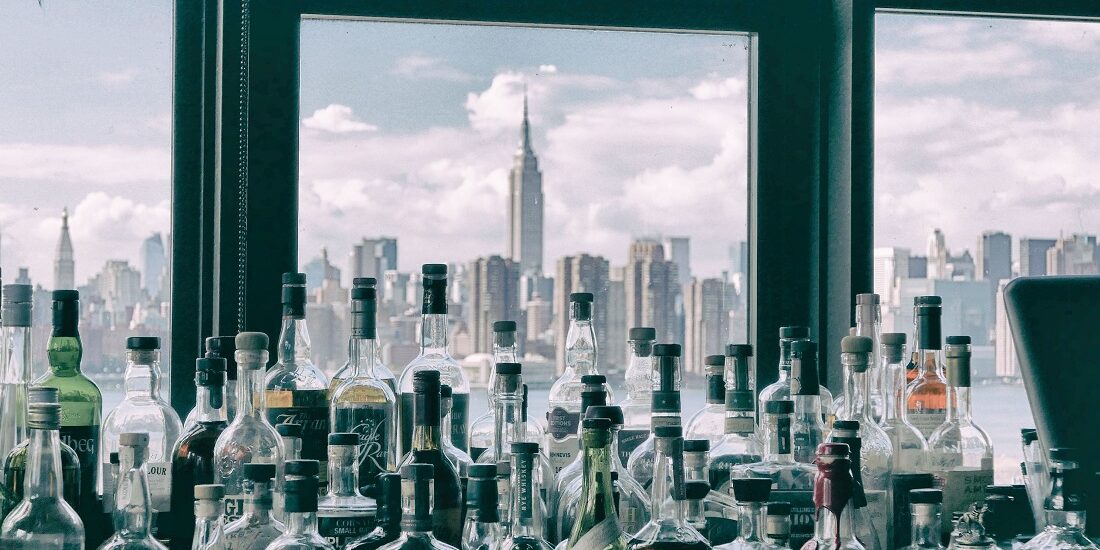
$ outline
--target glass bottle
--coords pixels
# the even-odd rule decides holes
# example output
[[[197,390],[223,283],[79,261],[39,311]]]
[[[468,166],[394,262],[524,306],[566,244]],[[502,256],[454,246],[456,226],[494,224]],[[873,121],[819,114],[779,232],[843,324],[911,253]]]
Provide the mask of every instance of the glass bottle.
[[[373,550],[397,539],[401,533],[401,510],[399,504],[401,500],[401,475],[394,473],[384,473],[379,475],[376,487],[378,494],[375,520],[376,526],[370,533],[352,542],[347,546],[347,550]]]
[[[940,356],[942,347],[941,338],[941,322],[942,308],[938,305],[918,305],[916,309],[917,348],[915,353],[917,369],[916,378],[907,385],[906,400],[908,419],[928,440],[932,434],[946,419],[947,409],[947,384],[944,378]]]
[[[0,460],[7,457],[12,451],[29,437],[26,418],[27,410],[27,390],[31,372],[31,316],[33,288],[29,285],[19,284],[3,285],[2,309],[0,335],[0,420]],[[5,505],[4,494],[0,491],[0,508],[14,506],[15,502]]]
[[[284,422],[303,425],[302,442],[302,458],[319,461],[321,469],[319,480],[320,487],[323,492],[327,485],[327,438],[330,428],[328,381],[323,373],[312,362],[309,336],[305,316],[306,288],[306,275],[301,273],[284,273],[282,277],[282,324],[277,346],[278,360],[268,371],[264,383],[266,398],[265,415],[271,427]]]
[[[146,459],[151,438],[145,433],[126,432],[119,435],[119,447],[120,477],[115,495],[114,520],[115,534],[101,546],[100,550],[168,550],[165,546],[153,537],[153,507],[146,474]]]
[[[187,550],[191,548],[196,518],[192,515],[197,505],[194,490],[196,486],[213,484],[215,475],[214,458],[214,449],[217,439],[227,426],[226,413],[227,403],[224,392],[226,360],[220,357],[204,357],[196,360],[195,374],[196,392],[196,404],[191,425],[176,442],[171,451],[171,502],[172,518],[159,524],[159,532],[167,536],[173,550]],[[224,486],[221,487],[217,502],[224,505]]]
[[[1033,550],[1053,548],[1062,549],[1097,549],[1096,545],[1085,536],[1086,520],[1086,502],[1082,485],[1084,481],[1078,472],[1079,466],[1079,454],[1075,449],[1063,448],[1056,448],[1049,451],[1050,474],[1050,492],[1044,503],[1046,526],[1043,530],[1024,546],[1024,550]]]
[[[872,339],[873,356],[866,373],[869,379],[868,390],[866,394],[871,406],[871,416],[878,424],[882,420],[886,404],[884,378],[885,374],[881,366],[880,348],[882,324],[880,298],[879,294],[867,293],[862,293],[856,295],[855,321],[856,325],[855,335],[867,337]]]
[[[762,454],[761,443],[756,433],[755,408],[755,399],[750,383],[750,359],[753,354],[753,346],[746,344],[729,344],[726,349],[725,383],[726,387],[725,405],[724,436],[717,444],[713,445],[710,453],[708,467],[708,477],[712,490],[725,495],[729,495],[729,481],[731,468],[738,465],[759,462]]]
[[[711,548],[704,537],[685,521],[683,504],[687,502],[684,483],[683,442],[682,431],[677,427],[656,427],[656,434],[650,499],[652,510],[651,519],[632,538],[628,546],[633,550],[697,550]],[[676,435],[664,433],[671,430]]]
[[[462,550],[498,550],[503,534],[500,523],[498,498],[497,469],[496,464],[475,464],[470,466],[466,497],[466,505],[467,511],[463,529],[461,545]]]
[[[376,503],[360,494],[358,454],[361,435],[351,432],[330,434],[328,438],[329,450],[329,482],[328,493],[318,502],[318,527],[320,535],[336,548],[342,549],[351,541],[369,533],[373,527],[373,520]]]
[[[849,447],[843,443],[823,443],[819,448],[814,489],[815,514],[814,537],[801,548],[805,550],[823,550],[827,549],[846,550],[862,550],[866,547],[856,538],[851,504],[855,484],[851,473],[852,467],[849,461]]]
[[[457,550],[455,547],[436,538],[434,534],[435,516],[433,512],[433,499],[437,492],[432,488],[435,468],[432,464],[414,463],[401,466],[401,534],[397,539],[381,547],[382,550],[421,550],[425,549],[446,550]]]
[[[873,550],[888,548],[886,542],[892,534],[887,505],[887,491],[867,487],[863,476],[871,472],[862,466],[863,444],[860,436],[861,422],[852,420],[835,420],[829,442],[847,444],[849,453],[848,462],[851,467],[851,476],[853,480],[853,491],[849,505],[856,536],[866,548]]]
[[[395,377],[392,372],[381,359],[381,346],[376,346],[374,351],[376,355],[373,362],[375,378],[390,388],[391,392],[397,396],[397,387]],[[352,343],[356,337],[352,336],[349,342],[349,351],[348,358],[340,369],[332,376],[329,386],[330,396],[346,380],[352,376],[354,372],[353,359],[357,354],[352,348]],[[353,296],[356,288],[373,289],[377,297],[376,279],[372,277],[353,278],[352,292]]]
[[[416,373],[427,370],[441,372],[441,382],[451,386],[453,392],[452,419],[449,437],[457,448],[464,451],[468,448],[467,430],[469,405],[469,381],[457,361],[451,356],[447,346],[448,325],[447,268],[446,264],[424,264],[422,268],[423,291],[420,353],[402,371],[398,385],[400,392],[399,414],[400,424],[400,451],[403,457],[412,447],[415,428],[414,415],[414,378]]]
[[[273,505],[272,484],[275,474],[275,465],[266,463],[248,463],[243,466],[244,476],[250,486],[250,498],[245,500],[243,515],[235,520],[224,523],[224,545],[226,550],[248,550],[254,548],[264,548],[286,530],[285,525],[273,517],[272,510]]]
[[[47,346],[47,356],[50,367],[49,371],[36,380],[34,384],[58,388],[62,412],[61,441],[76,452],[81,463],[80,492],[81,505],[75,509],[87,527],[89,545],[105,540],[109,530],[91,522],[98,521],[102,509],[96,499],[99,441],[102,412],[102,395],[98,386],[81,372],[82,346],[78,328],[80,312],[79,293],[75,290],[54,290],[52,294],[52,330]]]
[[[206,337],[204,359],[221,359],[223,363],[223,396],[227,416],[231,417],[235,414],[236,406],[237,366],[233,356],[235,351],[234,342],[234,337],[230,336]],[[196,405],[191,409],[183,422],[181,433],[188,433],[196,423],[201,404],[196,400]]]
[[[481,454],[493,446],[496,423],[495,416],[497,409],[497,374],[495,369],[492,369],[488,383],[488,408],[486,412],[471,423],[469,434],[469,453],[472,459],[477,461]],[[516,335],[517,326],[515,321],[495,321],[493,325],[493,358],[494,364],[503,363],[518,363],[519,359],[517,354]]]
[[[294,459],[281,461],[281,469],[283,476],[283,481],[279,482],[277,478],[274,494],[274,517],[285,525],[288,519],[286,513],[284,488],[288,479],[317,478],[320,470],[318,461],[303,459]],[[279,464],[276,468],[276,476],[280,470]]]
[[[429,464],[435,469],[428,479],[432,480],[434,506],[430,507],[432,511],[433,531],[436,538],[448,544],[461,544],[462,512],[461,486],[456,468],[443,451],[442,441],[440,383],[441,371],[422,369],[413,376],[413,386],[415,398],[413,412],[414,428],[411,451],[403,457],[402,467],[412,464]],[[403,494],[403,500],[412,497]]]
[[[225,550],[224,534],[221,519],[224,508],[224,487],[216,484],[203,484],[193,487],[193,493],[195,498],[193,514],[195,518],[193,533],[188,539],[194,542],[190,545],[182,548],[189,548],[193,550]]]
[[[441,434],[441,442],[444,454],[463,478],[467,469],[473,462],[467,453],[456,446],[451,439],[453,411],[453,390],[448,384],[441,384],[440,388]]]
[[[582,381],[581,404],[581,411],[582,419],[586,417],[589,409],[593,407],[607,405],[606,377],[602,375],[586,375],[581,377]],[[583,438],[577,441],[581,446],[575,459],[557,473],[554,480],[556,489],[555,494],[560,497],[566,487],[573,481],[583,477]]]
[[[490,417],[494,422],[494,433],[490,440],[488,448],[482,454],[476,462],[495,465],[498,461],[508,461],[511,443],[524,440],[526,430],[521,419],[522,393],[522,384],[521,365],[517,363],[499,362],[494,367],[494,391],[495,397],[490,399],[491,405],[496,409]]]
[[[224,522],[228,523],[242,516],[244,502],[248,496],[243,466],[248,463],[279,463],[283,460],[279,437],[265,415],[266,401],[263,379],[268,356],[267,348],[269,341],[266,334],[257,332],[242,332],[236,336],[235,345],[240,378],[237,413],[227,428],[218,436],[214,449],[215,482],[225,486],[225,507]]]
[[[786,326],[779,329],[779,341],[780,349],[777,381],[770,384],[761,390],[758,397],[759,405],[757,410],[763,411],[767,401],[776,400],[785,400],[790,399],[791,350],[793,342],[800,340],[809,340],[809,328],[802,326]]]
[[[26,474],[23,480],[22,493],[23,497],[15,507],[5,518],[0,526],[0,545],[7,550],[26,550],[48,548],[60,550],[83,550],[85,533],[83,523],[73,508],[63,496],[63,466],[59,433],[61,426],[62,407],[57,402],[56,390],[42,392],[52,394],[42,397],[44,402],[31,401],[28,407],[27,420],[30,436],[27,446]],[[30,388],[30,399],[35,399],[35,388]]]
[[[582,436],[585,448],[581,502],[577,520],[564,547],[569,548],[612,550],[626,550],[627,544],[616,513],[610,469],[611,457],[611,420],[603,418],[584,419],[582,426]]]
[[[685,505],[685,521],[710,540],[708,521],[705,510],[705,506],[708,495],[712,492],[710,488],[709,482],[702,480],[685,481],[686,500]]]
[[[690,439],[706,439],[715,445],[724,437],[725,411],[725,384],[724,377],[725,355],[707,355],[705,359],[707,388],[706,403],[702,409],[693,414],[686,424],[685,436]]]
[[[31,439],[27,438],[8,454],[3,463],[3,486],[0,492],[5,497],[2,501],[3,507],[0,511],[0,518],[6,517],[24,498],[24,490]],[[62,441],[59,445],[59,453],[62,476],[62,496],[75,511],[82,502],[81,495],[81,464],[75,451]],[[29,418],[31,405],[39,404],[46,405],[50,404],[59,405],[59,393],[57,389],[43,386],[30,386],[27,392],[27,417]],[[28,435],[34,430],[28,419]]]
[[[538,444],[534,442],[513,442],[511,446],[511,485],[509,511],[510,524],[507,529],[507,535],[501,545],[501,550],[549,550],[553,547],[542,537],[544,523],[543,512],[538,493],[539,478],[537,474],[537,469],[540,453]]]
[[[913,330],[910,342],[914,343],[909,363],[906,369],[907,383],[910,384],[918,378],[920,371],[919,366],[921,362],[918,353],[920,329],[919,308],[925,306],[942,307],[942,297],[934,295],[926,295],[924,296],[916,296],[913,300]]]
[[[682,374],[680,368],[681,345],[676,344],[658,344],[653,347],[656,359],[653,397],[651,415],[651,424],[654,430],[662,426],[681,426],[681,406],[680,391]],[[627,464],[628,473],[645,488],[649,487],[653,470],[653,461],[655,454],[653,433],[633,451]]]
[[[374,288],[353,288],[351,308],[352,336],[350,342],[352,370],[343,383],[331,391],[331,406],[330,425],[334,432],[355,433],[359,435],[357,464],[359,488],[367,495],[373,495],[374,480],[380,473],[393,470],[397,464],[396,447],[397,411],[396,396],[388,385],[377,377],[378,367],[382,365],[378,358],[376,332],[376,297]]]
[[[973,422],[971,406],[971,384],[970,375],[971,341],[969,336],[948,336],[945,352],[947,359],[947,414],[945,422],[935,430],[929,439],[929,467],[943,489],[943,505],[945,516],[952,519],[953,514],[965,511],[971,503],[981,502],[985,495],[985,487],[993,483],[993,448],[988,434]]]
[[[812,465],[815,459],[817,446],[825,440],[825,429],[820,412],[821,407],[820,390],[816,343],[808,340],[797,340],[791,343],[790,360],[790,392],[794,407],[794,413],[791,420],[792,452],[795,461]]]
[[[775,548],[789,548],[791,528],[791,508],[789,503],[783,502],[769,502],[766,506],[765,529],[765,540]]]
[[[706,439],[684,440],[684,474],[685,482],[698,481],[704,483],[708,489],[702,499],[688,498],[685,504],[688,520],[713,546],[732,541],[737,535],[737,504],[729,494],[710,490],[709,475],[709,454],[710,442]],[[703,528],[696,526],[689,518],[702,515]]]
[[[172,450],[180,436],[181,422],[176,412],[159,394],[161,372],[160,367],[160,339],[156,337],[139,337],[127,337],[127,360],[125,376],[125,396],[122,402],[105,417],[101,431],[99,456],[101,460],[98,491],[101,499],[110,493],[109,487],[114,487],[117,483],[110,475],[110,464],[106,461],[111,452],[119,452],[119,438],[121,433],[145,433],[149,439],[145,462],[148,488],[151,499],[150,504],[156,514],[170,513],[172,480]]]
[[[319,535],[317,514],[318,506],[318,481],[313,476],[294,479],[287,479],[284,487],[285,503],[287,520],[286,531],[266,546],[266,550],[334,550],[336,548]]]
[[[892,474],[919,472],[923,470],[924,457],[928,450],[927,442],[922,433],[909,422],[904,400],[906,384],[906,356],[905,351],[906,335],[902,333],[883,333],[881,337],[880,355],[882,365],[881,369],[885,391],[885,407],[881,425],[891,444]]]
[[[942,537],[941,526],[941,514],[942,492],[937,489],[914,489],[909,492],[909,500],[912,519],[910,545],[906,546],[906,550],[943,550],[944,546],[940,542]]]
[[[618,445],[621,463],[629,462],[629,456],[634,449],[649,437],[651,429],[651,418],[654,364],[654,360],[652,352],[656,337],[656,330],[651,327],[631,327],[628,332],[628,346],[630,350],[629,362],[625,375],[626,397],[618,403],[623,412],[625,423],[618,436]]]
[[[796,462],[793,458],[791,446],[791,415],[794,409],[792,400],[765,401],[762,425],[767,443],[762,461],[733,467],[730,474],[732,478],[755,477],[772,479],[771,499],[790,503],[792,518],[791,547],[799,547],[812,538],[815,509],[813,501],[813,488],[815,468],[810,465]]]
[[[740,478],[731,480],[731,488],[737,503],[739,522],[739,534],[733,541],[716,547],[720,550],[769,550],[773,547],[765,539],[765,524],[764,513],[771,487],[770,480],[763,478]]]

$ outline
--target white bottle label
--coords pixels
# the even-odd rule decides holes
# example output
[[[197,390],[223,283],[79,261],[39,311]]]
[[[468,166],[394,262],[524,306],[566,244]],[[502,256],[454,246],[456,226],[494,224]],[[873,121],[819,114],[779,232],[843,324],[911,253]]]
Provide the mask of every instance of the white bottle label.
[[[166,512],[170,511],[171,482],[172,478],[171,464],[166,462],[150,462],[146,466],[147,479],[153,508],[158,512]]]

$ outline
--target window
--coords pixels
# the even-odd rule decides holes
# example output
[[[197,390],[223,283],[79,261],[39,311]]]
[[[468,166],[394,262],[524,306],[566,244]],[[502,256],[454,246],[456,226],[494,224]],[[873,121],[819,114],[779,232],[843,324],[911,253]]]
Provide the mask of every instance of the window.
[[[1021,458],[1019,428],[1034,426],[999,291],[1015,275],[1100,274],[1100,253],[1096,253],[1097,173],[1100,163],[1096,156],[1100,107],[1094,92],[1100,72],[1100,23],[878,14],[875,25],[875,291],[884,297],[884,331],[912,332],[912,297],[925,293],[944,296],[944,335],[965,334],[973,338],[974,417],[993,439],[997,480],[1008,483],[1017,472]]]

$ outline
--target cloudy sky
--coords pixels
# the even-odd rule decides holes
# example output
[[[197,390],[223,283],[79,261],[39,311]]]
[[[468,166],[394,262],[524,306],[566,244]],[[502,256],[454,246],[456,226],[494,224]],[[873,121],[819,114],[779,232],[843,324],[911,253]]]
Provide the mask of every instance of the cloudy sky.
[[[327,21],[303,24],[301,159],[301,260],[309,260],[325,245],[340,268],[352,242],[365,234],[398,236],[402,270],[428,260],[459,261],[504,250],[506,179],[517,141],[524,82],[529,88],[535,145],[545,177],[547,265],[563,254],[590,250],[621,264],[633,235],[690,235],[694,272],[712,276],[727,267],[726,246],[745,237],[745,41],[737,37],[389,24]],[[932,227],[943,227],[951,249],[971,248],[983,229],[1003,229],[1017,236],[1054,236],[1060,231],[1100,231],[1094,220],[1100,200],[1100,96],[1100,25],[880,15],[877,39],[876,234],[878,245],[898,244],[921,250]],[[9,281],[18,266],[30,266],[32,278],[50,285],[61,208],[69,206],[81,282],[118,256],[137,262],[139,241],[154,231],[167,231],[169,221],[171,17],[169,2],[99,2],[93,9],[74,2],[18,0],[0,3],[0,209],[0,265]]]

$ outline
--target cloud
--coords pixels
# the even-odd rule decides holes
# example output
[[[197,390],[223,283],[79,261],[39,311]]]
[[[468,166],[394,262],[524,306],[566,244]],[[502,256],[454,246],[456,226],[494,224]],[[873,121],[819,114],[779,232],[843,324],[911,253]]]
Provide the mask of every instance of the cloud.
[[[547,74],[553,74],[558,72],[556,65],[550,64],[543,64],[538,67],[538,73]]]
[[[1076,53],[1095,53],[1100,46],[1100,24],[1092,22],[1044,21],[1029,21],[1024,24],[1022,36],[1025,40],[1038,45],[1057,48]]]
[[[473,76],[463,71],[445,64],[444,59],[414,54],[400,57],[396,61],[392,73],[404,77],[414,79],[428,79],[458,82],[465,82],[473,80]]]
[[[166,148],[111,145],[94,146],[84,145],[65,145],[34,143],[0,143],[0,179],[40,181],[55,183],[59,181],[72,182],[85,182],[106,185],[146,182],[162,182],[169,180],[171,163],[170,153]]]
[[[489,88],[479,93],[471,92],[467,94],[465,106],[470,124],[474,129],[485,132],[497,132],[508,128],[517,129],[521,117],[526,78],[522,73],[509,71],[497,74],[492,80]],[[542,85],[527,86],[528,97],[542,97]]]
[[[692,96],[699,100],[718,99],[724,99],[729,98],[735,95],[742,95],[745,93],[746,83],[744,79],[734,77],[726,78],[720,78],[712,74],[708,79],[701,82],[691,89]]]
[[[114,71],[101,71],[97,73],[96,77],[99,82],[106,85],[115,86],[126,84],[133,82],[140,73],[139,69],[135,68],[128,68]]]
[[[315,111],[310,117],[303,119],[302,123],[304,127],[315,130],[339,134],[355,132],[370,132],[377,131],[379,127],[355,119],[352,109],[347,106],[336,104],[331,104],[326,107]]]

